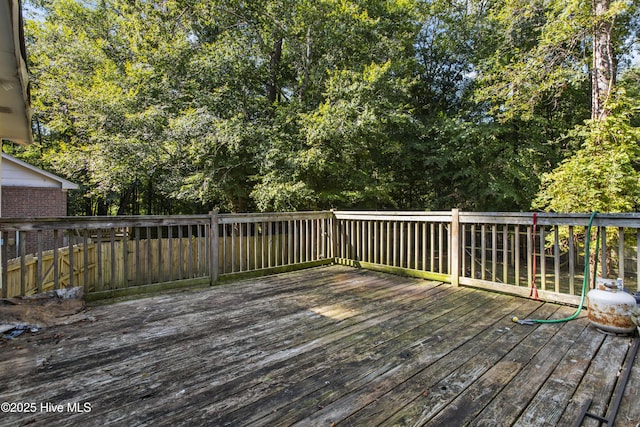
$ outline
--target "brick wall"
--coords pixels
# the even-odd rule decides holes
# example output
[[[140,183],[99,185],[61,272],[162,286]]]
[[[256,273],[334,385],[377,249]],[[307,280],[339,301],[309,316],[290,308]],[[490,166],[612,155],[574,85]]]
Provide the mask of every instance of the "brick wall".
[[[67,193],[58,188],[11,187],[2,187],[2,209],[1,213],[3,217],[54,217],[67,215]]]
[[[19,218],[36,217],[58,217],[67,215],[67,193],[58,188],[11,187],[2,187],[2,196],[1,194],[2,208],[1,213],[2,217],[15,217]],[[37,233],[27,233],[26,244],[26,253],[37,253]],[[43,250],[53,249],[53,232],[43,232]],[[14,243],[13,247],[9,245],[9,253],[18,253]],[[15,236],[9,236],[8,243],[15,242]],[[62,244],[59,240],[58,247]]]

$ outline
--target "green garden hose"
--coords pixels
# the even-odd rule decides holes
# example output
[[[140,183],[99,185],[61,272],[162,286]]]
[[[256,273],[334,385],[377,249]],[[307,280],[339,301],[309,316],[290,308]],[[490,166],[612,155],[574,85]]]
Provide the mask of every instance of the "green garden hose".
[[[515,322],[521,324],[526,324],[531,325],[535,323],[560,323],[573,320],[578,317],[583,307],[587,291],[587,287],[589,282],[589,270],[590,248],[591,232],[592,224],[597,212],[592,212],[590,218],[587,228],[585,242],[585,265],[581,299],[578,307],[575,313],[569,317],[558,319],[529,319],[519,320],[516,316],[512,320]],[[595,284],[597,268],[600,235],[598,234],[596,245],[596,254],[595,256],[593,282]]]

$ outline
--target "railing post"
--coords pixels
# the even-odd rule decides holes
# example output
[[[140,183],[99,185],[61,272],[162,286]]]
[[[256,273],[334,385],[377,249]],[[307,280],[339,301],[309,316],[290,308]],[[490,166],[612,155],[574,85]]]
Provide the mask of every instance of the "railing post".
[[[452,209],[451,224],[451,234],[450,263],[450,272],[452,285],[459,286],[460,266],[460,234],[459,213],[459,209]]]
[[[210,268],[211,284],[213,284],[218,280],[219,274],[219,266],[218,262],[219,258],[219,225],[218,210],[216,209],[210,212],[211,220],[210,247]]]
[[[335,264],[338,255],[337,246],[337,222],[334,209],[331,209],[329,218],[330,220],[330,252],[331,250],[330,258],[333,258]]]
[[[0,291],[1,289],[0,295],[3,299],[9,297],[8,292],[8,246],[7,242],[8,238],[8,233],[0,229]]]

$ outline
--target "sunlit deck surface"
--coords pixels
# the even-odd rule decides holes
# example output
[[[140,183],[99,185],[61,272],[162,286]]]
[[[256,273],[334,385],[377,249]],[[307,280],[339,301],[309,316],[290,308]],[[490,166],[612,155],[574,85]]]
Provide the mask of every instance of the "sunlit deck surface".
[[[329,266],[231,283],[207,289],[175,292],[88,308],[95,321],[55,327],[0,344],[0,401],[37,403],[37,414],[0,414],[1,425],[272,425],[331,426],[416,425],[451,426],[465,425],[506,426],[573,425],[584,400],[593,399],[590,412],[605,415],[632,339],[604,334],[589,326],[585,313],[570,323],[523,326],[511,323],[512,316],[542,318],[566,317],[575,309],[495,293],[338,266]],[[640,421],[640,363],[637,359],[614,425],[635,427]],[[42,412],[39,405],[44,404],[91,403],[90,413]]]

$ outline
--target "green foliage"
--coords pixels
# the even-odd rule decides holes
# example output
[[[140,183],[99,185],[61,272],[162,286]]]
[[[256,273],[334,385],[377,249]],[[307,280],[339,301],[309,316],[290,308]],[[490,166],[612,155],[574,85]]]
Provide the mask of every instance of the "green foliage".
[[[423,2],[411,0],[255,0],[170,1],[124,0],[31,0],[33,19],[28,19],[26,29],[32,84],[36,145],[16,154],[79,183],[83,187],[84,207],[77,213],[191,213],[219,209],[226,211],[350,208],[527,210],[543,179],[543,189],[534,206],[560,210],[561,184],[577,176],[598,176],[599,189],[570,187],[586,199],[597,197],[613,209],[635,209],[634,189],[638,114],[632,107],[639,99],[637,68],[620,76],[630,103],[615,107],[616,114],[606,123],[580,126],[590,115],[589,83],[590,36],[593,26],[589,3],[579,1],[465,0]],[[612,41],[616,55],[631,51],[636,3],[616,0],[606,19],[617,19]],[[605,201],[612,193],[621,202]]]
[[[186,40],[189,30],[174,4],[168,3],[160,8],[146,2],[127,2],[116,0],[93,5],[67,0],[43,2],[46,20],[28,21],[27,28],[33,79],[34,107],[38,125],[36,136],[47,161],[56,171],[85,186],[88,206],[100,199],[103,203],[119,193],[119,212],[129,201],[132,185],[146,188],[165,155],[164,130],[172,113],[179,110],[184,96],[178,77],[184,72],[184,55],[191,49]],[[97,212],[91,207],[87,207],[88,214]]]
[[[391,194],[394,182],[393,171],[384,166],[399,153],[400,143],[396,138],[402,135],[405,127],[411,124],[411,116],[404,102],[403,91],[409,84],[391,77],[391,62],[380,65],[370,64],[360,73],[345,71],[333,73],[327,85],[326,101],[313,113],[303,116],[302,120],[306,138],[306,149],[300,153],[299,162],[304,176],[318,195],[321,206],[352,206],[393,205]]]
[[[612,114],[604,120],[589,120],[582,126],[578,126],[568,134],[567,138],[583,142],[581,148],[563,162],[553,171],[543,176],[541,190],[533,204],[534,208],[560,212],[625,212],[636,211],[640,205],[640,148],[637,143],[640,139],[640,128],[630,124],[632,108],[627,104],[625,98],[621,95],[616,106],[612,104]]]
[[[619,84],[620,90],[624,91],[628,104],[626,107],[620,109],[626,112],[625,113],[629,115],[629,124],[634,127],[640,127],[640,65],[624,70],[619,80]]]
[[[300,114],[296,124],[301,134],[298,141],[293,140],[286,144],[280,143],[287,138],[278,137],[279,144],[275,144],[267,150],[263,165],[268,171],[253,193],[260,209],[297,208],[326,208],[342,206],[393,206],[394,173],[390,167],[392,159],[399,155],[402,138],[412,126],[412,118],[407,105],[406,81],[392,77],[392,66],[389,61],[381,65],[371,63],[360,72],[348,71],[338,71],[330,74],[324,101],[313,112]]]
[[[595,18],[591,3],[578,0],[563,0],[551,2],[516,0],[504,0],[494,7],[489,18],[494,31],[493,36],[495,51],[479,63],[480,84],[476,93],[477,99],[490,102],[493,114],[502,121],[517,117],[527,120],[532,118],[540,106],[554,107],[568,91],[585,91],[585,85],[590,84],[591,44]],[[624,0],[614,0],[602,19],[612,22],[626,22],[635,9],[633,4]],[[629,35],[630,27],[626,25],[617,25],[612,35],[611,46],[615,52]],[[588,102],[581,107],[589,108]]]

